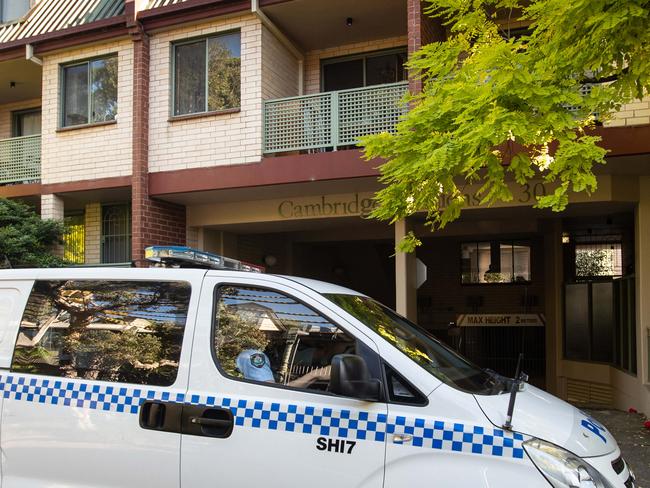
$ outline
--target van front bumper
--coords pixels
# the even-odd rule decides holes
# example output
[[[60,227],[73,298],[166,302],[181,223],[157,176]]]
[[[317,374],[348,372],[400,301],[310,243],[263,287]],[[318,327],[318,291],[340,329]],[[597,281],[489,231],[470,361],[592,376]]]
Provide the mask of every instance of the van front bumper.
[[[621,455],[621,450],[617,447],[615,451],[607,455],[595,457],[582,458],[588,463],[600,472],[600,473],[614,488],[637,488],[636,482],[633,473]]]

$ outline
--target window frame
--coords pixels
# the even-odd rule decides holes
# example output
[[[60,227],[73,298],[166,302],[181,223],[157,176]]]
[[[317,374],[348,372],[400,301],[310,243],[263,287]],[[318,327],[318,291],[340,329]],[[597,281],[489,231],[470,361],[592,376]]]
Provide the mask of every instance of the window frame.
[[[573,278],[575,282],[587,282],[610,281],[616,279],[621,278],[626,276],[623,264],[623,254],[624,248],[622,235],[616,240],[611,240],[597,239],[580,242],[576,242],[573,238],[571,243],[572,251],[572,256]],[[621,258],[621,275],[578,275],[576,263],[578,252],[578,246],[602,246],[613,245],[611,244],[620,246]]]
[[[4,21],[2,20],[4,13],[4,4],[6,0],[0,0],[0,26],[10,25],[22,22],[25,18],[34,5],[34,0],[29,0],[29,6],[26,12],[19,17],[9,20]]]
[[[241,62],[242,58],[241,47],[241,27],[230,29],[213,33],[170,42],[170,76],[169,121],[213,115],[233,113],[241,111],[242,100],[241,95]],[[240,102],[238,107],[234,107],[215,110],[209,110],[208,103],[209,86],[208,81],[209,72],[208,59],[209,39],[213,38],[224,37],[235,33],[239,34],[240,54],[240,83],[239,87],[240,97]],[[176,88],[176,47],[195,43],[203,40],[205,47],[205,64],[204,68],[205,78],[205,110],[198,112],[179,114],[175,114]]]
[[[12,137],[25,137],[21,132],[19,123],[21,116],[26,115],[35,114],[39,113],[42,118],[42,106],[37,106],[39,107],[28,108],[16,110],[11,112],[11,131]]]
[[[325,72],[324,68],[326,65],[362,59],[363,73],[363,87],[359,87],[359,89],[368,87],[367,82],[367,69],[366,60],[367,58],[378,57],[386,55],[403,53],[408,55],[408,46],[400,46],[398,47],[390,48],[353,54],[320,59],[320,93],[329,93],[324,91],[325,83]],[[393,82],[395,83],[400,83],[407,80]],[[381,85],[369,85],[372,86],[382,86]]]
[[[402,375],[398,373],[401,378],[422,397],[427,401],[423,403],[407,403],[390,400],[386,367],[390,368],[395,372],[399,371],[385,360],[380,354],[377,345],[372,342],[373,347],[360,340],[357,335],[350,333],[346,327],[341,327],[339,320],[332,319],[331,315],[317,309],[296,296],[269,284],[236,282],[225,281],[216,283],[211,294],[213,298],[212,309],[212,315],[209,346],[213,362],[221,378],[231,381],[236,381],[259,386],[274,388],[287,391],[305,393],[337,398],[343,398],[355,401],[362,401],[357,398],[337,395],[328,391],[317,390],[305,388],[298,388],[276,383],[270,383],[234,377],[224,371],[217,356],[217,352],[214,346],[218,320],[217,313],[220,296],[220,289],[227,286],[256,288],[282,294],[294,300],[298,303],[317,313],[341,330],[347,335],[353,339],[357,348],[362,347],[375,356],[381,377],[379,378],[382,384],[381,398],[377,403],[407,405],[422,407],[428,405],[428,396],[423,393]]]
[[[117,52],[113,52],[79,60],[59,64],[59,107],[58,130],[64,131],[77,128],[89,127],[103,125],[116,124],[119,111],[119,106],[118,102],[119,96],[119,56]],[[114,118],[110,120],[95,122],[91,121],[92,117],[92,105],[91,74],[90,65],[93,61],[109,59],[114,57],[118,63],[116,103],[118,107]],[[65,107],[66,99],[65,95],[66,87],[66,69],[70,67],[86,65],[86,72],[88,84],[87,105],[87,113],[88,123],[65,125],[66,112]]]
[[[174,388],[179,379],[184,380],[179,374],[182,369],[183,346],[186,341],[186,333],[188,326],[190,326],[191,307],[194,290],[192,282],[186,279],[170,279],[162,280],[122,278],[106,279],[80,278],[53,278],[41,278],[33,280],[27,296],[27,300],[24,304],[20,320],[13,345],[10,364],[7,370],[9,373],[31,375],[46,378],[55,378],[61,381],[104,382],[109,384],[126,385],[133,385],[137,387],[170,388]],[[181,340],[179,345],[180,349],[178,360],[178,366],[172,383],[163,385],[148,383],[133,383],[117,381],[60,376],[42,373],[28,373],[14,370],[14,366],[21,326],[27,311],[27,306],[31,297],[37,282],[55,282],[58,281],[89,282],[89,281],[114,283],[114,282],[147,284],[162,283],[175,283],[187,285],[189,291],[187,303],[187,313],[182,330]],[[191,351],[191,337],[190,342],[185,348]],[[191,324],[192,329],[195,324]]]
[[[489,239],[466,241],[461,241],[459,247],[459,267],[460,273],[459,280],[461,286],[501,286],[524,285],[532,285],[534,280],[533,271],[533,260],[534,252],[533,239],[529,238],[498,238],[496,239]],[[513,276],[514,274],[514,246],[515,242],[524,243],[528,246],[530,251],[529,263],[529,279],[520,281],[490,282],[463,282],[462,263],[463,265],[462,248],[464,245],[473,244],[488,243],[492,246],[493,243],[502,244],[509,244],[513,249]]]

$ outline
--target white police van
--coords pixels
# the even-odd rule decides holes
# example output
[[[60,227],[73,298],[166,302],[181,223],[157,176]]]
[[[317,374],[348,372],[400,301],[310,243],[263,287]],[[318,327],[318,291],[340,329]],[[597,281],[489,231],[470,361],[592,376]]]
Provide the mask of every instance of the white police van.
[[[415,486],[460,487],[634,487],[634,478],[612,436],[602,425],[568,404],[532,386],[479,369],[388,308],[352,290],[312,280],[260,274],[242,263],[186,248],[148,248],[148,257],[159,262],[202,264],[211,269],[108,269],[45,269],[0,271],[1,487],[322,487],[406,488]]]

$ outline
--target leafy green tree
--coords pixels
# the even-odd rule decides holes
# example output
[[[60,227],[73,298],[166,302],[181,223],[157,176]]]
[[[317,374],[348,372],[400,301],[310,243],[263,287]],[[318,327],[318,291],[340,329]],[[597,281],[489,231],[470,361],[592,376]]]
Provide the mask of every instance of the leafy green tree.
[[[183,284],[162,284],[126,287],[121,283],[103,283],[91,281],[39,281],[35,285],[23,322],[34,324],[39,332],[51,333],[46,342],[42,336],[38,339],[24,337],[23,341],[34,340],[36,344],[19,343],[14,360],[14,369],[25,372],[37,370],[47,364],[57,367],[61,366],[67,377],[141,383],[145,377],[167,378],[171,383],[177,371],[183,327],[171,320],[163,320],[164,315],[187,315],[186,305],[189,301],[189,287]],[[47,331],[53,323],[67,325]]]
[[[18,201],[0,198],[0,267],[9,265],[13,267],[41,267],[58,266],[62,265],[62,260],[51,252],[53,246],[62,242],[63,224],[53,220],[43,220],[32,208]]]
[[[426,45],[411,57],[408,68],[423,81],[423,92],[409,96],[410,110],[399,124],[395,134],[384,133],[365,137],[362,141],[366,158],[385,157],[386,163],[381,166],[381,181],[386,185],[377,195],[378,205],[372,216],[392,222],[424,211],[427,223],[433,231],[458,218],[466,202],[462,188],[468,184],[479,184],[478,195],[483,205],[514,199],[508,181],[523,183],[538,177],[554,189],[551,193],[537,198],[537,207],[561,211],[567,206],[570,192],[593,192],[598,186],[593,166],[604,163],[606,151],[592,130],[597,123],[607,119],[624,104],[647,93],[650,81],[650,0],[428,0],[427,14],[443,20],[447,27],[447,40]],[[510,25],[523,20],[531,23],[524,35],[513,35]],[[411,251],[421,242],[411,233],[400,245],[401,250]]]

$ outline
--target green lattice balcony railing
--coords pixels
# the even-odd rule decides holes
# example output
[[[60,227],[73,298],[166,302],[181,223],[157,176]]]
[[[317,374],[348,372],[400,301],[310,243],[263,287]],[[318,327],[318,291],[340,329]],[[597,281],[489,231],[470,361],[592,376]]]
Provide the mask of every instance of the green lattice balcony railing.
[[[25,183],[40,180],[41,170],[41,135],[30,135],[32,136],[17,137],[8,139],[0,140],[0,185],[12,183]]]
[[[336,149],[343,146],[354,146],[362,135],[394,131],[400,116],[405,113],[406,107],[401,101],[407,90],[408,82],[396,83],[272,100],[264,101],[264,154],[327,148]]]

